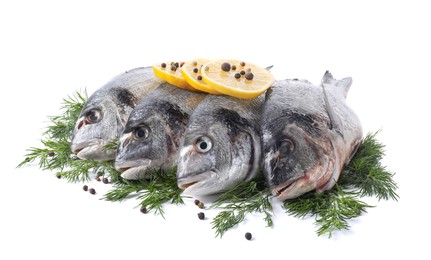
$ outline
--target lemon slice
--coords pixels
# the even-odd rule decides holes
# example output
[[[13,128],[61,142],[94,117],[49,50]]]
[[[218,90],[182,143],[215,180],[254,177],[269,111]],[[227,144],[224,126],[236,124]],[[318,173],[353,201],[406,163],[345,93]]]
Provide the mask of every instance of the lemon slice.
[[[255,98],[267,90],[274,82],[274,78],[268,70],[250,63],[236,60],[216,60],[204,64],[201,71],[204,82],[218,92],[228,95],[240,98]]]
[[[213,89],[204,82],[201,74],[201,70],[202,66],[210,61],[211,60],[201,58],[199,59],[195,59],[191,61],[185,62],[183,66],[181,67],[181,71],[183,76],[190,85],[194,88],[202,91],[205,92],[213,94],[219,94],[221,93]]]
[[[156,77],[160,78],[177,87],[189,90],[195,90],[185,79],[182,75],[181,70],[182,63],[178,62],[165,62],[163,63],[155,64],[151,67],[153,67],[153,71]]]

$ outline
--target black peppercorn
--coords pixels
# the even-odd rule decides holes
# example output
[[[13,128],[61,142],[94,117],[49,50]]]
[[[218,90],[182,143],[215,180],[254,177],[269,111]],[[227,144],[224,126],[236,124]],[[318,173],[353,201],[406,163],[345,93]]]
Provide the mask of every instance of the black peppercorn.
[[[240,73],[235,73],[234,77],[237,79],[239,79],[241,77]]]
[[[193,71],[194,73],[198,73],[199,69],[198,68],[194,68]]]
[[[250,232],[246,232],[245,235],[245,237],[247,240],[251,240],[252,238],[252,234]]]
[[[248,80],[252,80],[254,76],[253,73],[249,72],[248,71],[245,75],[245,78]]]
[[[197,214],[199,219],[202,220],[205,218],[205,214],[202,212],[201,212]]]
[[[245,66],[247,64],[244,62],[240,62],[240,66]]]
[[[89,191],[89,193],[93,195],[97,193],[96,192],[94,188],[90,188]]]
[[[198,75],[200,76],[197,76],[197,80],[202,80],[202,76]]]
[[[194,202],[194,203],[196,206],[201,202],[197,199],[195,199]]]
[[[55,153],[51,151],[51,152],[48,153],[49,158],[50,157],[52,157],[56,154]]]
[[[109,183],[109,179],[105,177],[103,179],[102,177],[102,181],[104,184],[108,184]]]
[[[83,188],[84,191],[88,191],[88,186],[86,185],[84,185]]]
[[[224,62],[221,66],[221,69],[226,72],[230,71],[231,67],[231,66],[228,62]]]
[[[146,214],[148,213],[148,211],[145,206],[144,206],[140,208],[141,213]]]
[[[243,70],[241,71],[240,72],[241,75],[245,75],[246,72]]]
[[[166,63],[162,63],[161,66],[161,68],[166,68],[167,64],[166,66]]]

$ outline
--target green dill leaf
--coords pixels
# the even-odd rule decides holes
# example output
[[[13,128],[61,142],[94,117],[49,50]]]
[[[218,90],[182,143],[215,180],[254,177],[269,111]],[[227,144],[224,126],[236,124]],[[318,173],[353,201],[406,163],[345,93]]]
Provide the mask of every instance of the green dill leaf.
[[[232,189],[231,189],[220,194],[216,201],[209,208],[222,208],[224,210],[217,214],[212,222],[212,226],[215,230],[216,236],[222,237],[225,232],[234,227],[245,219],[246,215],[255,212],[264,214],[264,220],[269,228],[273,226],[272,215],[273,211],[269,192],[265,184],[265,180],[261,174],[257,177],[249,182],[242,182]]]
[[[120,138],[116,138],[116,139],[110,141],[105,145],[103,145],[105,146],[101,149],[106,152],[111,151],[116,151],[120,141]]]
[[[393,179],[394,173],[389,172],[385,167],[381,165],[381,161],[384,155],[384,145],[376,139],[377,132],[375,133],[370,133],[364,138],[351,162],[346,166],[340,176],[338,183],[345,188],[357,190],[361,196],[376,196],[379,200],[382,199],[388,200],[389,199],[398,200],[399,197],[396,193],[397,185]]]
[[[176,178],[176,167],[169,170],[153,170],[146,173],[146,179],[135,181],[130,181],[121,179],[116,183],[114,184],[114,188],[105,195],[103,199],[110,201],[120,201],[135,195],[140,202],[141,207],[145,207],[149,213],[152,211],[156,214],[158,214],[164,217],[163,205],[168,202],[178,205],[184,203],[181,189],[178,188]]]
[[[376,138],[376,133],[370,133],[362,141],[356,153],[350,162],[344,169],[335,187],[331,190],[320,193],[313,191],[307,193],[297,198],[285,201],[283,207],[288,214],[300,218],[310,216],[314,217],[316,226],[318,226],[317,233],[319,236],[327,234],[329,238],[332,237],[333,232],[337,230],[349,229],[348,221],[359,216],[367,210],[371,206],[359,200],[360,197],[369,196],[374,196],[379,199],[398,199],[396,192],[397,186],[392,178],[394,174],[389,172],[381,165],[381,161],[384,155],[384,147]]]

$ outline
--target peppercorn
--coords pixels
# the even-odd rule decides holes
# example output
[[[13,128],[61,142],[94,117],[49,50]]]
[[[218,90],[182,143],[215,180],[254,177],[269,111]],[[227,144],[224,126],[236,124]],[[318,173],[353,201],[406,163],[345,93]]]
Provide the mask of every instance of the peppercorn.
[[[61,173],[56,173],[56,177],[59,179],[61,179]]]
[[[247,64],[244,62],[240,62],[240,66],[245,66]]]
[[[196,206],[201,202],[197,199],[195,199],[194,202],[194,203]]]
[[[202,220],[205,218],[205,214],[202,212],[200,212],[197,214],[199,219]]]
[[[177,69],[180,65],[178,62],[175,62],[174,65]]]
[[[144,214],[147,214],[148,212],[148,211],[145,206],[143,206],[140,208],[140,212]]]
[[[236,70],[237,66],[236,68],[236,65],[232,65],[231,69],[234,70]]]
[[[247,240],[251,240],[252,238],[252,234],[250,232],[246,232],[245,235],[245,237]]]
[[[102,178],[98,177],[97,176],[96,181],[100,182],[102,180],[100,179]]]
[[[248,71],[245,75],[245,78],[248,80],[252,80],[254,76],[253,73],[249,72]]]
[[[194,68],[193,71],[194,73],[198,73],[199,69],[198,68]]]
[[[161,66],[161,68],[166,68],[167,64],[166,66],[166,63],[162,63]]]
[[[103,178],[102,179],[102,180],[104,184],[108,184],[109,183],[109,179],[105,177]]]
[[[97,193],[96,192],[94,188],[90,188],[89,191],[89,193],[93,195]]]
[[[202,80],[202,76],[198,75],[200,76],[197,76],[197,80]]]
[[[226,72],[230,71],[231,67],[231,66],[228,62],[224,62],[221,66],[221,69]]]
[[[51,152],[48,153],[49,158],[50,157],[52,157],[56,154],[55,153],[51,151]]]
[[[202,209],[205,207],[203,202],[199,202],[197,206]]]
[[[173,65],[170,67],[171,71],[174,71],[174,73],[177,69],[177,67]]]
[[[84,185],[83,188],[84,191],[88,191],[88,186],[86,185]]]
[[[240,73],[235,73],[234,77],[237,79],[239,79],[241,77]]]
[[[246,72],[243,70],[241,71],[240,72],[241,75],[245,75]]]

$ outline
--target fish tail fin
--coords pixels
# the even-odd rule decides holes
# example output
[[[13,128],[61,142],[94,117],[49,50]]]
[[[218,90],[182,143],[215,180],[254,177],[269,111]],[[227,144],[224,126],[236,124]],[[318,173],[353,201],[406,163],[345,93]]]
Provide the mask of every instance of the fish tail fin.
[[[326,71],[322,79],[322,84],[334,84],[336,87],[337,91],[341,92],[342,95],[345,99],[347,96],[347,94],[352,84],[352,78],[350,77],[344,78],[340,80],[336,80],[329,71]]]
[[[334,84],[336,80],[334,78],[331,73],[327,70],[324,75],[322,79],[322,83],[325,84]]]
[[[348,91],[349,91],[353,81],[351,77],[347,77],[340,80],[337,80],[336,85],[338,89],[341,89],[339,90],[343,92],[342,93],[345,99],[347,97]]]

